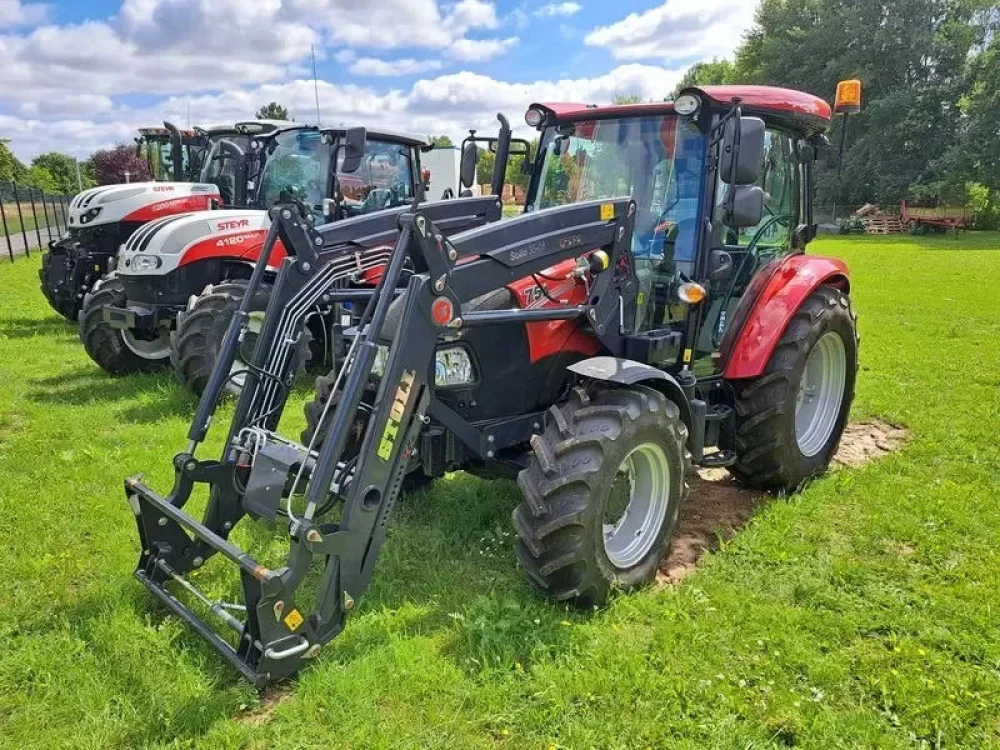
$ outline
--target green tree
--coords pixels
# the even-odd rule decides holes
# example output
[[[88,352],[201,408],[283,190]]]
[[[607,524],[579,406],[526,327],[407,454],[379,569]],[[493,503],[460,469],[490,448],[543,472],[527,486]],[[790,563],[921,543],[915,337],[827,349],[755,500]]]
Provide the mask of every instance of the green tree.
[[[71,156],[57,152],[48,152],[35,157],[32,162],[32,167],[38,167],[47,170],[54,182],[54,192],[69,195],[75,194],[79,189],[77,177],[77,161]],[[92,182],[86,178],[81,169],[80,180],[83,184],[83,189],[94,186]]]
[[[613,103],[617,105],[636,104],[642,101],[641,95],[633,92],[628,93],[616,94],[613,98]]]
[[[674,91],[674,97],[683,89],[692,86],[715,85],[723,85],[740,83],[735,63],[725,59],[714,59],[713,60],[695,63],[686,72]]]
[[[55,178],[49,170],[41,166],[34,165],[28,169],[26,184],[32,187],[37,188],[47,193],[55,193],[59,192]]]
[[[7,145],[8,141],[0,139],[0,181],[14,181],[23,182],[27,177],[27,169],[13,154],[9,149]]]
[[[446,135],[439,135],[437,136],[429,136],[429,139],[432,145],[438,147],[451,147],[454,145],[452,139]]]
[[[476,171],[477,175],[477,180],[480,185],[489,185],[492,181],[495,162],[495,154],[487,149],[479,149],[479,154]]]
[[[255,115],[256,119],[289,120],[289,112],[287,108],[276,102],[272,101],[258,109]]]
[[[943,180],[936,163],[955,141],[957,106],[967,92],[970,54],[984,34],[983,0],[856,0],[850,3],[831,3],[820,0],[761,0],[754,26],[735,55],[735,78],[741,82],[784,86],[808,91],[830,100],[839,79],[858,78],[863,82],[863,112],[849,120],[849,146],[839,181],[835,173],[824,173],[819,184],[819,203],[858,204],[871,201],[890,205],[912,194],[915,188]],[[839,117],[833,128],[832,138],[838,141],[842,124]]]

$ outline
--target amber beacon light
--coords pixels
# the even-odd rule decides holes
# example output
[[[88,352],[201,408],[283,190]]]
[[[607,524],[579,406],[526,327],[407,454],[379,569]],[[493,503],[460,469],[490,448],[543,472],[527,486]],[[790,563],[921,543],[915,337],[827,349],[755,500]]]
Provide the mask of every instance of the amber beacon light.
[[[834,110],[837,114],[849,115],[858,114],[861,110],[861,81],[856,79],[839,81],[837,88]]]

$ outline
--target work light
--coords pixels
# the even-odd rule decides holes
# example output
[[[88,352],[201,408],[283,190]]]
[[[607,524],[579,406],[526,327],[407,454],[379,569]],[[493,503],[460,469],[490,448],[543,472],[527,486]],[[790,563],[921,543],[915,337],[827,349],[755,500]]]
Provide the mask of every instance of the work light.
[[[701,102],[699,98],[693,94],[683,94],[675,99],[673,103],[674,109],[676,113],[682,116],[691,116],[697,113],[701,106]]]

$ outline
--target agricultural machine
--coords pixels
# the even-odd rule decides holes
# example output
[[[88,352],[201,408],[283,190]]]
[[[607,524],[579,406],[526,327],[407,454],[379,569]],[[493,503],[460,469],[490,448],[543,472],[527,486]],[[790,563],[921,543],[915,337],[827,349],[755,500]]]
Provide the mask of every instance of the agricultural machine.
[[[125,373],[173,365],[180,382],[199,393],[207,383],[231,317],[240,306],[271,221],[264,207],[295,199],[309,206],[317,224],[349,218],[421,200],[424,192],[419,150],[428,144],[423,137],[359,128],[320,129],[313,126],[296,126],[274,131],[253,141],[249,151],[267,155],[262,172],[246,184],[255,184],[252,210],[197,212],[150,224],[131,236],[123,246],[116,272],[101,280],[88,296],[80,316],[80,336],[90,357],[109,373]],[[311,311],[309,333],[296,359],[302,366],[308,359],[329,360],[339,338],[339,324],[330,305],[321,304]],[[253,297],[252,310],[264,312],[281,249]]]
[[[817,154],[828,149],[829,104],[806,93],[761,87],[686,88],[673,102],[616,106],[532,105],[525,120],[541,133],[524,216],[486,224],[495,199],[473,198],[397,207],[316,228],[310,208],[297,202],[273,207],[270,227],[201,399],[186,448],[173,458],[174,487],[162,495],[136,477],[125,480],[125,493],[137,520],[141,551],[136,578],[257,685],[292,675],[342,630],[370,582],[396,500],[407,477],[433,478],[453,469],[516,479],[524,498],[513,512],[517,555],[534,587],[554,600],[590,607],[650,581],[666,552],[686,493],[689,465],[727,467],[742,483],[775,491],[791,491],[827,466],[838,444],[854,393],[858,346],[847,266],[838,260],[803,253],[813,236],[812,197]],[[345,360],[318,388],[301,441],[277,433],[310,310],[321,300],[365,300]],[[220,456],[198,457],[228,380],[245,378]],[[269,303],[250,352],[244,345],[255,323],[253,301],[274,266]],[[375,288],[350,286],[357,273],[378,270]],[[202,488],[208,498],[200,521],[188,502]],[[475,215],[483,226],[456,233],[447,230]],[[288,556],[271,562],[278,536],[288,541]],[[213,577],[229,564],[239,569],[239,580]],[[209,614],[233,631],[229,639],[205,620]]]
[[[175,180],[171,182],[145,182],[103,186],[86,190],[75,196],[69,204],[66,235],[50,244],[39,271],[42,292],[52,307],[67,319],[76,321],[86,295],[100,278],[110,270],[121,245],[139,229],[153,221],[193,211],[209,209],[222,204],[228,183],[220,182],[217,173],[226,153],[218,150],[241,137],[239,129],[230,126],[199,132],[211,149],[203,160],[199,183],[181,181],[181,134],[176,131],[173,139]],[[252,127],[272,128],[273,124],[253,122]]]

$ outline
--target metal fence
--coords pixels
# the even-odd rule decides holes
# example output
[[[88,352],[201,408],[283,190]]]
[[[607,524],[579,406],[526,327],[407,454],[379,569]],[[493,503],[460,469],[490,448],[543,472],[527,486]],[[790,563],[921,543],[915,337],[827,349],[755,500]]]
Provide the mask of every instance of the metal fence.
[[[0,253],[5,247],[11,263],[21,253],[29,257],[31,249],[46,246],[49,241],[56,240],[66,232],[67,208],[72,196],[47,193],[41,189],[20,185],[16,182],[0,181]]]

